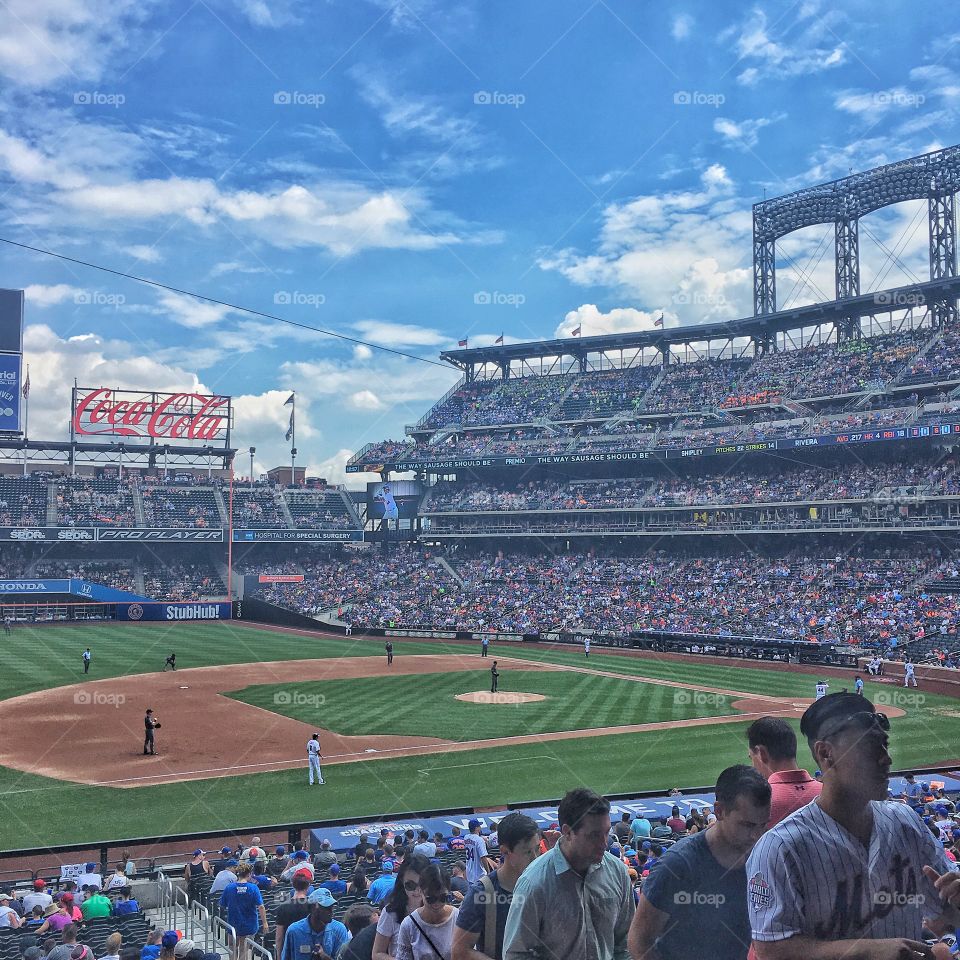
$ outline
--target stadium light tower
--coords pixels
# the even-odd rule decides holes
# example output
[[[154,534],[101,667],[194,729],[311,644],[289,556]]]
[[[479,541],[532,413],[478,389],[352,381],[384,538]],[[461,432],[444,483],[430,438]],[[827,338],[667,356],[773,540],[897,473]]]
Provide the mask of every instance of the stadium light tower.
[[[251,491],[254,486],[254,458],[256,451],[256,446],[250,446],[249,449],[250,465]]]

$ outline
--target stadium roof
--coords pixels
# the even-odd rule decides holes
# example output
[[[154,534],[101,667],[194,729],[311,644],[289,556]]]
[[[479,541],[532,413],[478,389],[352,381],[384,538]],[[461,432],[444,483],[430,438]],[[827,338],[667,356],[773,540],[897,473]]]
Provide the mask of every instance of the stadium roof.
[[[960,278],[953,277],[863,294],[857,297],[802,306],[762,316],[669,328],[590,337],[568,337],[548,340],[444,351],[439,357],[461,369],[486,363],[503,364],[511,361],[563,355],[580,357],[588,354],[621,349],[661,348],[674,344],[745,337],[765,337],[780,332],[877,314],[917,307],[936,300],[960,296]]]

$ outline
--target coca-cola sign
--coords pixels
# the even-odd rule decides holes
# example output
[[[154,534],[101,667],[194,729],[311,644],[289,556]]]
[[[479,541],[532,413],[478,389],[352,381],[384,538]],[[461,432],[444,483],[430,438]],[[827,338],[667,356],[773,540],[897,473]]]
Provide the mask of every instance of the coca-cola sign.
[[[153,393],[105,388],[77,388],[74,392],[72,424],[75,435],[96,435],[147,438],[179,442],[227,440],[231,420],[230,397],[188,393]]]

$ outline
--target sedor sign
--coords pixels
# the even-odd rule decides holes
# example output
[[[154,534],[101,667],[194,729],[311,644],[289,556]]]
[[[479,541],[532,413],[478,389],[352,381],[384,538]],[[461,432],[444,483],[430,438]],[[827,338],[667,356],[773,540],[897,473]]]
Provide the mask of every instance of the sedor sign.
[[[75,388],[73,396],[72,429],[76,436],[119,436],[174,441],[227,441],[231,422],[231,397],[188,393],[162,393],[100,388]]]

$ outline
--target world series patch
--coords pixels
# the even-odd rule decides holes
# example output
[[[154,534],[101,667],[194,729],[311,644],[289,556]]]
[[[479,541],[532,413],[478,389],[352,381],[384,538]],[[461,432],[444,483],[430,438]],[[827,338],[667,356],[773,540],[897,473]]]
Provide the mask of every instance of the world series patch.
[[[750,880],[748,886],[748,890],[751,902],[755,908],[764,908],[769,906],[772,901],[772,896],[769,885],[758,871]]]

